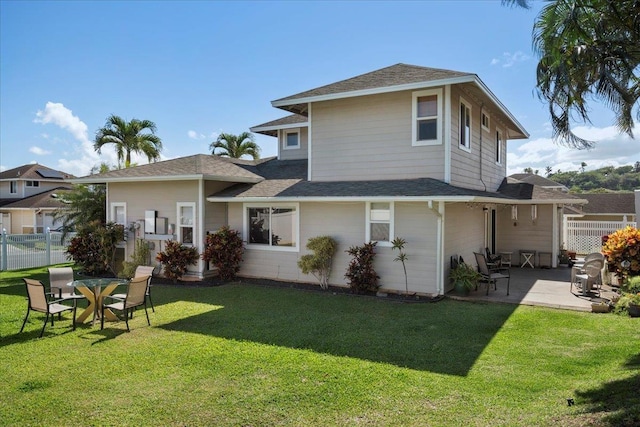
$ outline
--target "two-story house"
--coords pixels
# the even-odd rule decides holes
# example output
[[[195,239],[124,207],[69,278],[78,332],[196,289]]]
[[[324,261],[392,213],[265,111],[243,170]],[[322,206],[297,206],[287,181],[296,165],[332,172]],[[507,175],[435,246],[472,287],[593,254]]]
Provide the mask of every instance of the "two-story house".
[[[67,180],[74,178],[73,175],[38,164],[28,164],[0,172],[0,231],[4,229],[9,234],[20,234],[41,233],[48,228],[54,228],[60,225],[55,223],[53,219],[53,212],[63,205],[59,197],[63,192],[68,191],[71,187]]]
[[[560,245],[562,205],[581,202],[577,198],[524,183],[509,183],[506,179],[506,140],[528,138],[526,130],[475,74],[399,64],[273,101],[272,105],[292,114],[250,129],[278,139],[278,156],[256,162],[198,155],[82,178],[75,182],[107,182],[110,217],[126,225],[143,219],[145,211],[169,224],[167,234],[156,233],[157,241],[168,236],[201,249],[206,233],[224,224],[241,231],[246,247],[240,275],[282,280],[314,282],[314,277],[303,275],[296,265],[309,238],[328,234],[339,242],[329,283],[345,285],[344,273],[350,259],[344,250],[369,241],[378,241],[375,267],[383,290],[404,292],[404,274],[390,245],[395,236],[407,240],[409,291],[431,295],[444,294],[450,287],[447,278],[450,254],[459,254],[473,264],[473,252],[488,248],[516,253],[522,248],[548,253],[555,260]],[[152,229],[143,234],[138,226],[137,236],[153,239]],[[206,267],[200,262],[193,274],[206,274]]]

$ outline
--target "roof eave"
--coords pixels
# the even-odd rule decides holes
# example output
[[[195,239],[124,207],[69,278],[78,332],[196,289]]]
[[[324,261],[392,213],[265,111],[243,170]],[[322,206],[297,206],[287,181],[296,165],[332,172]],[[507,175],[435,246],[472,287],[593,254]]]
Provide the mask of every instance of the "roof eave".
[[[352,197],[348,196],[328,197],[314,196],[308,197],[304,196],[298,197],[280,197],[276,196],[262,197],[220,197],[210,196],[205,199],[210,202],[232,202],[253,203],[276,202],[280,203],[295,202],[363,202],[380,200],[381,201],[429,202],[455,202],[462,203],[466,202],[483,203],[491,203],[527,205],[532,204],[565,204],[572,203],[576,204],[585,203],[587,200],[579,199],[573,199],[569,200],[563,199],[552,200],[538,199],[532,199],[528,200],[499,197],[473,196],[362,196]]]
[[[91,177],[74,179],[69,182],[76,184],[91,184],[114,183],[141,182],[180,181],[199,180],[228,182],[239,183],[245,183],[254,184],[262,181],[264,179],[260,177],[243,177],[219,175],[209,175],[197,174],[195,175],[174,175],[160,176],[138,177],[115,177],[107,178]]]

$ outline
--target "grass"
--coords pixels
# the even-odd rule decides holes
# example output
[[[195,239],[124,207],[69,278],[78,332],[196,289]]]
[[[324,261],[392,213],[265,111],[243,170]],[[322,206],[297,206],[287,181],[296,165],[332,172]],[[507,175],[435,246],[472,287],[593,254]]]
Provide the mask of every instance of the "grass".
[[[152,327],[147,326],[145,316],[138,312],[130,323],[132,331],[126,334],[124,322],[108,323],[103,331],[87,323],[72,332],[69,315],[46,329],[44,338],[37,339],[44,317],[32,314],[23,334],[18,334],[26,309],[25,292],[21,277],[47,278],[45,268],[0,274],[0,425],[23,425],[338,426],[458,426],[526,426],[640,425],[640,331],[638,319],[531,307],[446,300],[436,303],[406,304],[372,298],[242,284],[208,287],[155,286],[152,292],[156,313],[150,313]],[[568,406],[566,398],[574,398],[575,406]]]

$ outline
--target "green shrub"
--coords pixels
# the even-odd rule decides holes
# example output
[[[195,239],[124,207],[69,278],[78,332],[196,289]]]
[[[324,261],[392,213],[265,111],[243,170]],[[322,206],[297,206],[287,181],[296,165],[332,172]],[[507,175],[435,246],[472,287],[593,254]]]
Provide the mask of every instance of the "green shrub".
[[[164,265],[164,276],[175,282],[187,272],[188,266],[197,264],[199,257],[197,248],[185,246],[174,240],[169,240],[165,242],[165,250],[157,254],[156,260]]]
[[[336,241],[331,236],[319,236],[308,239],[306,247],[314,253],[301,256],[298,262],[298,267],[302,270],[303,274],[311,274],[318,279],[322,289],[328,289],[328,281],[331,273],[332,261],[337,245]]]
[[[81,267],[84,274],[91,275],[99,275],[109,272],[115,275],[115,258],[116,244],[124,239],[124,227],[118,224],[110,223],[103,225],[98,221],[94,221],[78,227],[76,236],[71,239],[66,251],[68,259],[72,260]]]
[[[119,277],[126,278],[130,278],[134,277],[136,268],[142,265],[148,265],[150,262],[150,252],[149,243],[145,240],[141,239],[137,239],[136,242],[134,252],[131,256],[131,261],[123,261],[123,270],[120,272]]]
[[[207,235],[204,251],[202,255],[203,260],[207,262],[211,262],[216,266],[220,278],[229,281],[235,279],[236,274],[239,270],[244,250],[244,245],[239,232],[235,230],[231,230],[228,226],[223,226],[217,232]]]
[[[375,255],[375,247],[378,242],[370,242],[360,246],[354,246],[349,248],[346,252],[353,257],[348,267],[345,276],[349,281],[350,288],[357,292],[371,291],[376,292],[379,287],[378,281],[379,277],[374,270],[373,263]]]

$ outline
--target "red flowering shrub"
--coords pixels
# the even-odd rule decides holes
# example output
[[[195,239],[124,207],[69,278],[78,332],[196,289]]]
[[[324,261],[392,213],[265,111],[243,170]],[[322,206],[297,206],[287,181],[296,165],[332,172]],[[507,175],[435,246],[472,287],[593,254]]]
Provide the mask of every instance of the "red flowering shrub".
[[[223,226],[217,232],[207,235],[206,241],[202,258],[207,262],[211,262],[217,267],[219,276],[222,280],[229,281],[235,279],[236,274],[239,270],[244,250],[244,245],[239,232],[235,230],[231,230],[228,226]]]
[[[614,271],[621,275],[633,276],[640,275],[640,231],[632,227],[628,226],[623,229],[618,230],[608,236],[607,240],[603,247],[603,252],[609,265],[613,265]],[[622,264],[625,260],[629,262],[629,268],[622,267]]]
[[[165,242],[165,250],[157,254],[156,260],[163,264],[164,268],[164,276],[174,281],[174,283],[186,273],[189,265],[196,265],[199,258],[197,248],[185,246],[174,240],[169,240]]]

